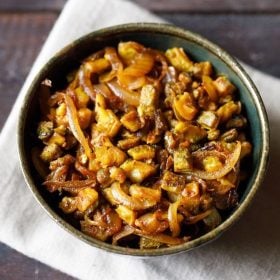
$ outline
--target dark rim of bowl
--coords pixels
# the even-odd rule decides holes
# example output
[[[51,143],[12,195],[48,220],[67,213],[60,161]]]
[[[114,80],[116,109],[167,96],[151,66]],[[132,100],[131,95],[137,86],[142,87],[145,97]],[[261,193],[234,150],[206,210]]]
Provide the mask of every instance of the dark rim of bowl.
[[[267,114],[259,93],[256,87],[241,65],[225,51],[218,46],[197,34],[177,27],[169,24],[155,23],[132,23],[128,24],[124,24],[98,30],[83,36],[72,43],[68,45],[58,52],[47,62],[34,79],[28,90],[24,99],[20,114],[18,126],[18,146],[21,166],[26,182],[36,199],[50,217],[67,231],[81,240],[95,247],[111,252],[125,255],[140,256],[157,256],[173,254],[186,251],[206,243],[216,238],[238,220],[247,208],[255,195],[264,178],[268,161],[269,147],[269,131]],[[102,37],[130,32],[140,32],[144,32],[171,35],[190,41],[201,46],[216,56],[232,69],[246,87],[252,96],[260,119],[262,131],[261,131],[263,139],[260,156],[260,161],[252,186],[244,199],[237,209],[221,224],[216,228],[200,237],[180,245],[166,248],[152,249],[138,249],[128,248],[112,245],[95,239],[83,233],[62,219],[58,214],[53,211],[40,194],[29,173],[28,168],[28,161],[25,156],[24,145],[24,129],[28,106],[35,85],[39,83],[50,65],[60,57],[66,54],[70,49],[78,46],[89,38],[94,37]]]

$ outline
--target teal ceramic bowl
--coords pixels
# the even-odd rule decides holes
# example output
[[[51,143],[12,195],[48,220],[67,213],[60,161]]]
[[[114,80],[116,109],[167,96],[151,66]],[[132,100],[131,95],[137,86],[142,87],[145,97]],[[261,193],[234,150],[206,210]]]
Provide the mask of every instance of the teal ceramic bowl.
[[[116,253],[135,256],[155,256],[172,254],[187,251],[213,240],[219,236],[240,218],[252,200],[263,180],[267,166],[269,150],[269,131],[267,117],[264,106],[257,89],[248,75],[236,60],[218,46],[197,34],[170,25],[145,23],[139,23],[115,26],[93,32],[75,41],[56,54],[38,73],[27,92],[21,109],[18,130],[18,145],[22,170],[28,186],[39,203],[54,220],[66,230],[81,240],[97,248]],[[217,73],[225,74],[236,85],[250,124],[249,128],[253,149],[251,176],[240,188],[240,203],[229,215],[227,219],[215,229],[200,237],[184,244],[167,248],[142,250],[115,246],[99,241],[84,234],[59,211],[57,200],[41,187],[41,182],[32,163],[30,151],[34,144],[31,140],[36,130],[36,122],[39,118],[38,91],[41,82],[46,78],[51,79],[54,85],[61,85],[61,79],[86,56],[106,46],[116,45],[120,41],[134,40],[152,48],[164,50],[176,46],[184,48],[194,61],[202,61],[209,60],[213,65]]]

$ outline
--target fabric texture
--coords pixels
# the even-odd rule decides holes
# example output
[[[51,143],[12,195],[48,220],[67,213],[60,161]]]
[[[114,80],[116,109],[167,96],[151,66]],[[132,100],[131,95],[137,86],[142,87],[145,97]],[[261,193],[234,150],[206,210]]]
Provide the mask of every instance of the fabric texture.
[[[280,228],[279,221],[280,205],[279,201],[280,189],[277,184],[279,177],[277,161],[280,155],[280,149],[277,141],[280,134],[280,112],[279,108],[280,100],[280,80],[272,77],[246,66],[245,67],[259,88],[268,112],[271,132],[271,155],[270,166],[265,181],[252,205],[238,223],[217,240],[207,245],[179,255],[145,259],[110,254],[90,246],[76,239],[53,222],[35,200],[25,183],[20,168],[16,140],[16,129],[19,110],[25,93],[32,79],[38,70],[54,53],[73,40],[89,32],[103,27],[130,22],[161,22],[159,18],[129,2],[122,0],[96,0],[92,1],[82,0],[70,0],[66,5],[44,45],[21,91],[9,117],[0,135],[0,176],[1,180],[0,213],[0,240],[13,248],[26,255],[80,279],[162,279],[190,279],[194,280],[209,279],[248,279],[280,279]]]

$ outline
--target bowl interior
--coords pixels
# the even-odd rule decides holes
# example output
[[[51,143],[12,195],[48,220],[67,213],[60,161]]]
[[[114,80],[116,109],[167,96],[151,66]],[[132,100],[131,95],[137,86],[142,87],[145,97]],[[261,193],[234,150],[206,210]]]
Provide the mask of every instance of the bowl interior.
[[[266,162],[267,151],[264,151],[264,142],[267,146],[267,128],[265,123],[266,117],[259,97],[250,81],[239,67],[237,63],[218,47],[197,35],[171,26],[163,25],[126,25],[92,33],[76,41],[61,51],[44,66],[33,82],[26,97],[22,109],[19,126],[19,148],[23,170],[28,183],[36,197],[53,218],[65,228],[95,246],[115,252],[124,254],[141,255],[159,255],[183,251],[199,245],[216,237],[239,217],[238,212],[234,218],[234,213],[241,207],[244,200],[248,199],[248,194],[261,182],[256,183],[256,179],[261,179],[260,174]],[[216,73],[226,75],[235,85],[248,119],[250,136],[254,147],[251,163],[244,167],[250,170],[251,177],[239,186],[240,205],[230,213],[230,217],[220,226],[208,234],[190,242],[179,246],[169,248],[153,250],[142,250],[122,248],[94,240],[77,230],[77,225],[59,210],[58,205],[59,197],[51,195],[41,187],[41,181],[32,164],[30,150],[37,144],[36,133],[36,127],[40,116],[38,99],[40,84],[45,78],[51,79],[54,89],[64,88],[66,74],[77,67],[82,59],[88,55],[107,46],[115,46],[121,41],[128,41],[131,40],[136,41],[152,48],[163,50],[174,47],[183,47],[194,61],[210,61],[213,65]]]

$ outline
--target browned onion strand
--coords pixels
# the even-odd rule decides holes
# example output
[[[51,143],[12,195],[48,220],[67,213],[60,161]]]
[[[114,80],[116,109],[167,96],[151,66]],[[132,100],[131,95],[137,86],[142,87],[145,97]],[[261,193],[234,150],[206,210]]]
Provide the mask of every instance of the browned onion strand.
[[[91,82],[91,73],[89,68],[88,70],[85,66],[81,66],[81,68],[78,72],[78,75],[79,83],[82,87],[86,94],[93,100],[95,100],[96,92]]]
[[[89,159],[92,157],[92,153],[87,140],[85,137],[83,132],[80,127],[78,118],[76,108],[72,99],[69,95],[65,95],[65,102],[67,109],[67,114],[70,128],[72,132],[75,137],[80,143],[83,147],[86,154]]]
[[[120,240],[135,233],[135,229],[132,227],[128,225],[125,225],[123,228],[123,230],[119,232],[115,235],[114,235],[112,239],[112,243],[113,245],[117,245],[119,240]]]
[[[135,107],[139,106],[140,100],[140,96],[139,92],[132,92],[127,89],[124,88],[116,82],[112,81],[110,82],[108,82],[107,85],[114,94],[124,102],[129,105],[135,106]]]
[[[238,161],[240,157],[241,150],[241,146],[240,142],[237,142],[236,145],[235,150],[230,154],[226,160],[226,162],[223,167],[218,170],[213,172],[209,172],[202,170],[193,170],[190,174],[196,175],[199,178],[207,180],[219,179],[227,174],[234,168]]]
[[[168,219],[170,227],[171,233],[172,231],[172,236],[178,236],[180,233],[180,226],[178,220],[177,210],[180,204],[180,200],[177,200],[177,201],[169,205],[168,212]]]
[[[246,129],[247,121],[242,112],[242,105],[235,94],[236,88],[227,77],[216,75],[210,61],[193,62],[182,48],[176,47],[164,51],[148,48],[136,42],[129,41],[103,48],[84,59],[79,67],[67,75],[68,83],[65,88],[57,90],[49,80],[45,80],[40,99],[41,118],[37,130],[40,145],[32,148],[31,153],[34,166],[44,181],[42,185],[54,196],[59,194],[59,206],[65,214],[70,215],[80,223],[81,231],[94,238],[118,246],[147,249],[179,245],[202,235],[216,227],[222,222],[223,211],[234,208],[238,202],[238,184],[244,171],[241,159],[251,154],[252,146],[247,139]]]
[[[47,186],[50,185],[50,186],[54,186],[58,188],[84,188],[84,187],[92,185],[96,183],[96,181],[94,180],[88,179],[86,180],[74,180],[61,182],[59,181],[45,181],[43,184]]]
[[[148,235],[144,233],[140,232],[142,231],[137,230],[136,233],[138,235],[154,241],[157,242],[168,245],[169,246],[179,245],[185,242],[184,241],[184,240],[180,238],[169,236],[171,235],[164,234],[160,234]]]

